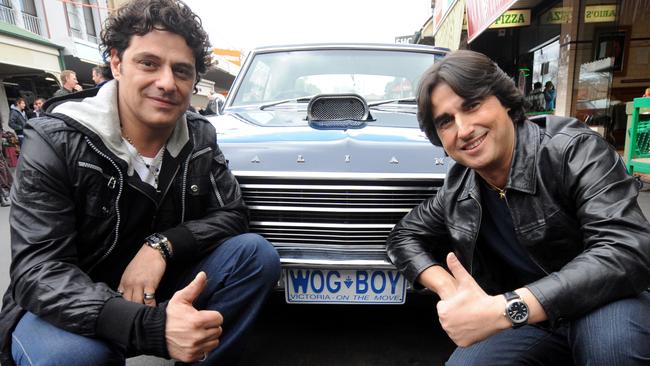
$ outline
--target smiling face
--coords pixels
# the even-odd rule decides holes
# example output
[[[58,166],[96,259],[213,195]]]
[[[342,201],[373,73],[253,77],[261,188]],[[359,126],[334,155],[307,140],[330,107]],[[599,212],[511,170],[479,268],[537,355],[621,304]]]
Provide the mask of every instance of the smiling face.
[[[131,128],[149,130],[173,130],[175,123],[188,108],[196,77],[195,64],[195,59],[191,50],[182,37],[174,33],[160,30],[154,30],[142,36],[132,35],[129,45],[125,50],[120,58],[114,48],[111,52],[111,67],[113,74],[118,81],[118,93],[119,115],[123,125],[129,124]]]
[[[434,88],[431,95],[434,125],[444,148],[449,155],[460,164],[475,170],[482,176],[489,179],[494,184],[505,184],[512,158],[515,140],[515,131],[514,124],[507,110],[495,96],[489,96],[481,100],[466,100],[455,93],[448,84],[443,82]]]

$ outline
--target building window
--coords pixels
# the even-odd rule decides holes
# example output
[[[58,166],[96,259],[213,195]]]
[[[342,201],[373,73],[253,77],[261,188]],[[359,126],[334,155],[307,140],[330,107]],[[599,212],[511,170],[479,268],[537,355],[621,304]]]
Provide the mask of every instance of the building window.
[[[42,31],[43,27],[39,18],[38,18],[35,4],[34,0],[21,0],[22,16],[25,29],[29,30],[31,32],[36,34],[43,35]]]
[[[82,0],[83,7],[83,11],[87,38],[89,42],[98,43],[97,35],[95,25],[93,10],[93,4],[88,0]]]
[[[21,5],[23,13],[28,14],[33,16],[37,16],[34,0],[21,0]]]
[[[0,22],[2,22],[14,25],[16,24],[16,21],[14,13],[12,8],[12,4],[11,0],[0,0]]]
[[[83,38],[82,32],[81,23],[77,9],[76,5],[69,3],[65,3],[66,13],[68,20],[69,28],[69,32],[72,37],[79,38]]]

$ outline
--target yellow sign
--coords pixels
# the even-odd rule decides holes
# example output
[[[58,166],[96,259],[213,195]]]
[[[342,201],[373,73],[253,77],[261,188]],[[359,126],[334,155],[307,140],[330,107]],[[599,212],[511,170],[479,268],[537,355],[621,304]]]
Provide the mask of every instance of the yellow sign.
[[[592,6],[585,6],[585,16],[584,23],[609,22],[613,22],[616,20],[617,6],[615,5],[596,5]]]
[[[542,16],[541,23],[546,24],[566,24],[571,23],[572,19],[572,11],[573,11],[572,7],[554,7]]]
[[[509,10],[504,13],[496,19],[494,23],[488,28],[493,29],[516,27],[526,26],[530,25],[531,21],[531,9],[522,9],[520,10]],[[462,29],[467,31],[467,18],[465,13],[463,20]]]
[[[502,28],[518,27],[525,26],[529,26],[531,22],[531,9],[523,9],[521,10],[508,10],[498,17],[495,21],[489,28],[493,29]]]

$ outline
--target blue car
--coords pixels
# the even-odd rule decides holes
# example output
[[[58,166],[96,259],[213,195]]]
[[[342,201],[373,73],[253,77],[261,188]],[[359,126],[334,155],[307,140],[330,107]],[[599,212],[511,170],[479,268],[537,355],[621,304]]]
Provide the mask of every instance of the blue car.
[[[399,304],[404,302],[407,290],[411,287],[386,256],[385,241],[393,226],[416,205],[436,194],[451,162],[442,149],[432,145],[418,127],[415,96],[419,78],[428,67],[446,54],[439,48],[417,45],[317,44],[259,48],[249,54],[227,97],[222,115],[209,118],[217,130],[218,141],[240,186],[251,213],[251,230],[267,238],[279,251],[284,275],[279,285],[288,303],[324,303]]]

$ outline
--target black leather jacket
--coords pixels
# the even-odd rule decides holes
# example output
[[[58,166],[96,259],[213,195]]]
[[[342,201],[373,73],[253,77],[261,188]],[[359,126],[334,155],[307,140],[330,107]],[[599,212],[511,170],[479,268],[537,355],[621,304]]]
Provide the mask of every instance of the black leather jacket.
[[[0,323],[3,365],[12,365],[10,352],[11,332],[25,309],[37,314],[56,326],[84,336],[98,337],[98,318],[106,302],[120,296],[108,284],[93,280],[100,275],[94,268],[106,267],[106,261],[121,260],[110,254],[130,234],[123,229],[128,223],[123,219],[137,203],[123,199],[126,188],[130,186],[126,162],[118,158],[104,145],[99,137],[77,122],[63,115],[51,115],[28,122],[26,130],[26,138],[12,191],[11,228],[12,262],[10,271],[11,283],[4,297]],[[238,184],[228,168],[227,163],[216,142],[216,132],[209,122],[197,114],[187,113],[189,139],[175,159],[170,160],[167,184],[161,187],[162,197],[155,205],[145,195],[132,188],[133,196],[157,209],[151,221],[139,223],[148,233],[161,232],[173,243],[174,256],[172,262],[183,263],[200,259],[229,237],[248,230],[248,215]],[[117,304],[123,314],[132,314],[143,306],[120,299]],[[105,317],[109,322],[123,322],[127,335],[131,325],[127,316],[119,321]],[[132,238],[133,242],[143,243],[143,238]],[[128,263],[129,257],[121,262]]]
[[[518,241],[547,275],[526,286],[538,299],[552,322],[577,316],[614,300],[641,293],[650,284],[650,225],[637,204],[638,184],[627,173],[622,159],[602,138],[575,119],[548,116],[516,125],[516,145],[507,186],[507,199]],[[476,244],[482,214],[480,191],[475,172],[457,163],[451,167],[444,185],[436,196],[426,201],[406,215],[390,234],[387,247],[389,258],[412,282],[429,266],[445,263],[445,255],[453,250],[463,264],[473,275],[477,261]]]

